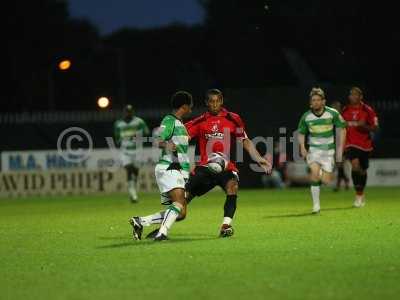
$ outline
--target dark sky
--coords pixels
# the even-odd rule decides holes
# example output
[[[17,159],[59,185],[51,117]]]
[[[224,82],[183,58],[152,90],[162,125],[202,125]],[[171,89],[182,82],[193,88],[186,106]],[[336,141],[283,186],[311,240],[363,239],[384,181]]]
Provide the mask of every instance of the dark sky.
[[[165,25],[176,21],[188,24],[194,24],[201,23],[203,18],[203,10],[197,2],[197,0],[69,0],[71,14],[75,17],[88,17],[94,24],[98,26],[102,34],[106,34],[123,27],[135,27],[144,28],[155,27]]]

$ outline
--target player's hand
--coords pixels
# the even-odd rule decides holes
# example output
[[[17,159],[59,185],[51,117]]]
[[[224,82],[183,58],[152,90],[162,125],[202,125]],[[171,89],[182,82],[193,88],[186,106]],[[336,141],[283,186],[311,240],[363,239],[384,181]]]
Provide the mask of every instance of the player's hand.
[[[347,121],[347,126],[349,127],[353,127],[358,126],[358,122],[356,121]]]
[[[366,120],[359,120],[357,121],[348,121],[347,124],[349,127],[365,127],[367,125],[365,121]]]
[[[307,158],[308,152],[305,147],[301,147],[300,150],[301,157],[305,159]]]
[[[365,120],[361,120],[357,122],[357,127],[359,127],[362,131],[367,132],[371,130],[371,128],[367,123]]]
[[[165,148],[167,151],[174,152],[176,151],[176,146],[173,142],[169,141],[168,143],[167,141]]]
[[[257,162],[258,162],[258,163],[264,170],[266,174],[270,175],[272,172],[272,164],[267,160],[261,157],[260,157]]]
[[[365,120],[360,120],[358,121],[357,122],[357,126],[362,127],[364,127],[366,124]]]

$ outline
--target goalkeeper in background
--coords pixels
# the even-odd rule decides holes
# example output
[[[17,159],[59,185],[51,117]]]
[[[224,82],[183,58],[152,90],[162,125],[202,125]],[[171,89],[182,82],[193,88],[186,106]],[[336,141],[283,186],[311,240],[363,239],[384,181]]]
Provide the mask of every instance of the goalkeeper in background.
[[[121,162],[127,173],[128,189],[130,199],[132,203],[138,203],[137,186],[137,181],[139,170],[139,159],[140,159],[137,147],[142,145],[141,138],[146,135],[149,135],[150,131],[144,120],[134,115],[134,110],[132,105],[127,105],[124,110],[124,118],[117,120],[114,124],[114,136],[117,146],[120,147],[121,153]]]

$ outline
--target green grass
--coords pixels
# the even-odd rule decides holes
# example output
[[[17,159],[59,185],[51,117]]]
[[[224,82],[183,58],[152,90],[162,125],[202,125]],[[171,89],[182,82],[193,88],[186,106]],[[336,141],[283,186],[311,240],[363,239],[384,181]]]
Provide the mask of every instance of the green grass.
[[[236,235],[229,239],[218,239],[217,235],[222,216],[224,194],[217,192],[194,200],[189,209],[188,218],[173,227],[170,241],[156,244],[151,241],[131,241],[128,219],[131,215],[148,214],[160,209],[158,196],[154,194],[143,195],[141,204],[131,205],[124,196],[30,198],[14,200],[0,200],[0,299],[218,299],[398,299],[400,292],[400,188],[369,188],[367,206],[362,209],[352,209],[352,191],[335,193],[325,189],[322,194],[322,213],[318,216],[308,215],[311,208],[308,189],[281,190],[241,190],[235,224]]]

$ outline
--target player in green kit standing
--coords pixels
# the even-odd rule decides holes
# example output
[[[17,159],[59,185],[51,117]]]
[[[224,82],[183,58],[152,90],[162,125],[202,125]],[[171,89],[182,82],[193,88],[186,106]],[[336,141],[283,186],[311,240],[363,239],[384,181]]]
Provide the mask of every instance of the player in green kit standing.
[[[143,144],[140,142],[143,141],[142,137],[150,133],[149,129],[144,120],[134,115],[134,111],[132,105],[127,105],[124,110],[124,118],[117,120],[114,124],[114,135],[116,143],[120,148],[121,162],[127,173],[128,190],[131,202],[135,204],[138,200],[138,197],[136,187],[140,164],[138,154],[138,146]]]
[[[191,113],[193,102],[191,94],[183,91],[179,91],[172,96],[171,103],[173,112],[163,118],[160,128],[160,133],[158,145],[162,150],[159,161],[155,168],[155,177],[160,191],[161,199],[161,204],[168,205],[167,210],[143,217],[131,217],[130,222],[133,228],[133,238],[137,240],[141,239],[144,226],[149,226],[153,224],[162,224],[154,240],[159,241],[166,240],[168,232],[178,217],[186,213],[185,184],[189,177],[190,167],[190,162],[188,153],[189,145],[189,136],[182,120]]]
[[[311,172],[311,193],[313,204],[312,213],[320,213],[320,189],[321,183],[327,184],[331,182],[335,164],[335,154],[338,162],[342,162],[342,158],[346,135],[346,123],[338,111],[330,107],[326,106],[325,94],[323,90],[319,88],[313,88],[310,94],[310,110],[303,114],[298,127],[298,140],[302,157],[306,159]],[[336,148],[335,137],[335,129],[337,129],[338,145]],[[305,136],[308,135],[308,140],[309,150],[305,145]]]

